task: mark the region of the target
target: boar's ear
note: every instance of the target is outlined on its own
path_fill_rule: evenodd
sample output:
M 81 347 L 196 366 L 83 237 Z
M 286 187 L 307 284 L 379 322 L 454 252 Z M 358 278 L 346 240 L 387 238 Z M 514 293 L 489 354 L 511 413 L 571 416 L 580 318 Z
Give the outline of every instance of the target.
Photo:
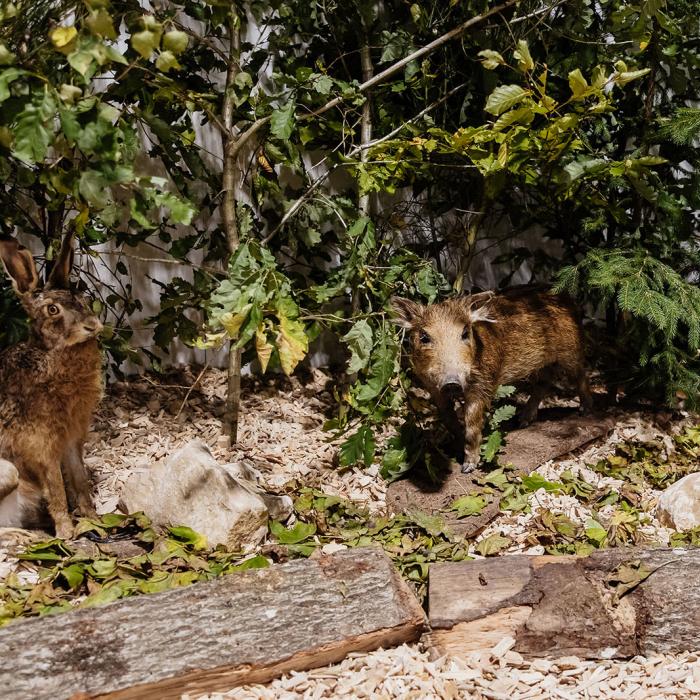
M 425 307 L 418 303 L 402 297 L 393 296 L 390 300 L 390 309 L 394 317 L 395 323 L 401 327 L 409 329 L 413 327 L 424 311 Z
M 491 314 L 491 310 L 490 302 L 496 294 L 492 291 L 487 291 L 478 294 L 470 295 L 466 300 L 469 310 L 472 323 L 484 322 L 495 323 L 496 319 Z

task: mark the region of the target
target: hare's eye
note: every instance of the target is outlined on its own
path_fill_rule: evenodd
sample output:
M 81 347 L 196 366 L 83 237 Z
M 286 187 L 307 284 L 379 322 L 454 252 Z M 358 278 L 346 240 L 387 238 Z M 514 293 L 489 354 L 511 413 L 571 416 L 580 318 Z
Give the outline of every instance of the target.
M 50 304 L 47 308 L 48 314 L 52 316 L 59 315 L 60 311 L 58 306 L 54 304 Z
M 419 341 L 423 344 L 427 344 L 431 342 L 431 338 L 430 337 L 425 331 L 421 331 L 419 334 Z
M 461 337 L 463 341 L 469 341 L 470 337 L 470 330 L 469 326 L 465 326 L 462 332 L 462 333 Z

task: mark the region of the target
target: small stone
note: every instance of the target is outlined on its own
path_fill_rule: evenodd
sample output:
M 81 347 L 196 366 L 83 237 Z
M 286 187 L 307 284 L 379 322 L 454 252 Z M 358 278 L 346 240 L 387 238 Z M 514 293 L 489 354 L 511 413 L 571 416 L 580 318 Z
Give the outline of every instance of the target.
M 122 502 L 129 512 L 144 511 L 156 525 L 186 525 L 206 537 L 209 545 L 223 544 L 232 549 L 246 549 L 260 542 L 267 532 L 268 509 L 262 494 L 257 493 L 258 488 L 235 478 L 215 460 L 207 446 L 199 440 L 194 440 L 165 460 L 154 464 L 147 470 L 133 474 L 126 482 L 122 494 Z
M 656 514 L 661 523 L 676 530 L 683 531 L 689 530 L 700 525 L 700 473 L 693 473 L 682 478 L 667 488 L 659 498 Z
M 322 553 L 327 554 L 332 554 L 341 551 L 346 550 L 347 546 L 343 544 L 331 542 L 325 545 L 321 549 Z

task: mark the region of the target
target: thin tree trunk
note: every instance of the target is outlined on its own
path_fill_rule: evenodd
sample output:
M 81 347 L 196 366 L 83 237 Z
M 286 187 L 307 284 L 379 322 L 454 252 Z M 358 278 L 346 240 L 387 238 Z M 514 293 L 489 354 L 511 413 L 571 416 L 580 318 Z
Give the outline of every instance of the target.
M 236 189 L 237 157 L 239 150 L 233 136 L 233 111 L 232 90 L 239 67 L 240 37 L 232 10 L 229 26 L 230 33 L 228 66 L 222 114 L 225 130 L 222 134 L 223 162 L 221 213 L 229 255 L 233 255 L 237 249 L 240 242 L 236 210 Z M 229 356 L 227 378 L 227 393 L 223 423 L 223 432 L 228 435 L 231 446 L 237 441 L 238 423 L 240 408 L 241 373 L 241 349 L 231 342 L 229 348 Z
M 370 143 L 372 139 L 372 106 L 371 93 L 368 92 L 362 108 L 361 125 L 361 147 Z M 360 52 L 363 84 L 373 77 L 373 67 L 368 35 L 365 31 L 365 40 Z M 363 216 L 368 216 L 370 212 L 370 196 L 368 192 L 359 196 L 358 207 Z M 368 159 L 368 149 L 363 148 L 360 155 L 360 162 L 365 163 Z
M 371 93 L 367 93 L 362 109 L 360 140 L 361 147 L 370 143 L 372 139 L 372 110 Z M 363 84 L 373 78 L 373 67 L 368 33 L 365 28 L 364 41 L 360 51 Z M 369 217 L 371 205 L 369 192 L 359 195 L 358 202 L 358 208 L 362 217 Z M 353 317 L 359 313 L 361 305 L 361 295 L 358 283 L 353 288 L 351 302 L 351 313 Z M 360 162 L 365 163 L 368 159 L 368 149 L 362 148 L 360 155 Z

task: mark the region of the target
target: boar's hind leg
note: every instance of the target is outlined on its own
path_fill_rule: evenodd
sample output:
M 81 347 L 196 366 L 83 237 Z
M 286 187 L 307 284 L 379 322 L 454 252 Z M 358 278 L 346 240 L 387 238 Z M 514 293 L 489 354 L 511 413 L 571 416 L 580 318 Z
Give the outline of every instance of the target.
M 542 400 L 548 392 L 551 386 L 549 379 L 549 374 L 543 371 L 532 379 L 530 396 L 519 418 L 519 426 L 524 427 L 529 425 L 537 419 L 539 406 Z
M 482 396 L 476 397 L 467 396 L 465 408 L 465 429 L 464 452 L 464 460 L 461 469 L 462 473 L 469 473 L 477 468 L 480 460 L 480 449 L 482 438 L 482 432 L 485 416 L 490 404 L 490 400 L 485 400 Z
M 580 399 L 580 409 L 581 413 L 586 413 L 591 411 L 593 407 L 593 400 L 587 375 L 584 368 L 580 367 L 577 373 L 576 378 L 577 387 Z
M 577 388 L 580 400 L 580 409 L 581 413 L 589 412 L 593 406 L 593 402 L 583 357 L 580 355 L 575 357 L 570 363 L 562 364 L 563 368 Z

